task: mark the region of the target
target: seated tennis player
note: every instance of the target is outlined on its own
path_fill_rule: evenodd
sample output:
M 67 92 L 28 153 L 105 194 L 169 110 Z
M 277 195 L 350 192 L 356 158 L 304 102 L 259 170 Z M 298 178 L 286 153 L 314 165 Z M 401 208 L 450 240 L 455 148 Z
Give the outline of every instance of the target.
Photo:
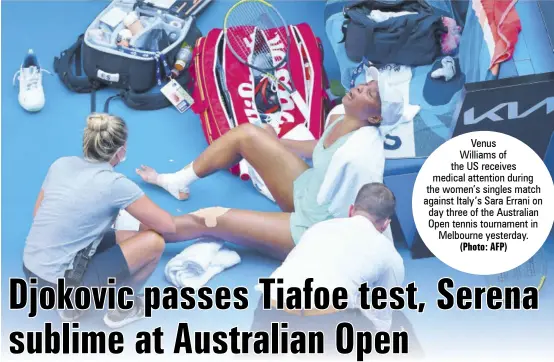
M 124 161 L 126 154 L 127 126 L 121 118 L 103 114 L 93 114 L 88 117 L 83 139 L 83 157 L 61 157 L 50 166 L 35 205 L 33 222 L 25 244 L 23 257 L 24 271 L 28 278 L 35 277 L 40 286 L 55 286 L 59 279 L 64 278 L 66 283 L 91 287 L 106 286 L 109 278 L 117 278 L 117 283 L 139 288 L 154 270 L 165 247 L 165 241 L 159 234 L 175 232 L 176 227 L 172 217 L 153 203 L 135 183 L 115 171 L 114 167 Z M 133 309 L 126 311 L 114 311 L 107 314 L 104 320 L 109 327 L 120 327 L 141 317 L 143 306 L 141 298 L 137 298 Z M 119 213 L 120 209 L 124 209 L 153 231 L 113 231 L 111 227 Z M 59 311 L 63 320 L 76 320 L 81 314 L 70 311 Z M 91 256 L 87 266 L 77 270 L 75 260 Z M 82 278 L 77 275 L 83 273 Z
M 272 213 L 220 208 L 201 209 L 196 215 L 205 220 L 207 227 L 185 215 L 176 219 L 178 231 L 175 235 L 163 235 L 168 240 L 186 240 L 208 235 L 255 247 L 276 256 L 283 257 L 298 243 L 305 231 L 318 222 L 346 215 L 358 192 L 364 184 L 383 181 L 385 156 L 383 139 L 378 128 L 385 113 L 397 118 L 395 111 L 398 107 L 388 107 L 380 98 L 390 90 L 386 82 L 380 81 L 378 70 L 372 67 L 370 71 L 373 81 L 354 88 L 343 98 L 344 114 L 331 114 L 325 131 L 319 141 L 303 141 L 281 140 L 266 130 L 250 124 L 242 125 L 231 130 L 215 141 L 195 160 L 180 171 L 170 174 L 159 174 L 152 168 L 143 165 L 137 172 L 146 182 L 160 186 L 180 200 L 187 199 L 189 187 L 194 181 L 208 176 L 216 171 L 228 169 L 244 158 L 257 171 L 282 211 Z M 313 167 L 309 167 L 301 157 L 313 159 Z

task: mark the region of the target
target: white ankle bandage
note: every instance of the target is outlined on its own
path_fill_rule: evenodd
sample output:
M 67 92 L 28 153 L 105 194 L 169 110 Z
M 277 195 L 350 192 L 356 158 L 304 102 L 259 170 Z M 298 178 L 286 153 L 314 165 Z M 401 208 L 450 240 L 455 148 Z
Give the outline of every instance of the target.
M 176 198 L 180 200 L 187 199 L 189 191 L 188 187 L 190 184 L 198 179 L 198 177 L 194 171 L 191 163 L 187 166 L 179 171 L 171 174 L 162 174 L 158 175 L 156 182 L 159 186 L 163 188 Z

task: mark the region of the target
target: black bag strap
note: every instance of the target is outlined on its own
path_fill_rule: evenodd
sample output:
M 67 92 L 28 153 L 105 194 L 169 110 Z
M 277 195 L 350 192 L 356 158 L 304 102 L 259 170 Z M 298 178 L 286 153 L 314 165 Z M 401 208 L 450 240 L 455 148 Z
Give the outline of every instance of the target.
M 347 16 L 347 12 L 350 10 L 358 8 L 362 8 L 366 7 L 372 10 L 374 1 L 360 0 L 356 1 L 349 2 L 347 5 L 346 4 L 343 8 L 343 15 Z
M 156 110 L 165 108 L 172 105 L 170 101 L 161 92 L 141 93 L 137 93 L 130 89 L 121 91 L 120 93 L 107 99 L 104 106 L 104 112 L 109 114 L 109 106 L 111 101 L 118 98 L 122 100 L 124 104 L 130 108 L 137 110 Z M 179 77 L 175 79 L 185 90 L 189 91 L 191 90 L 186 88 L 191 84 L 191 77 L 190 72 L 187 70 L 183 71 Z
M 107 99 L 104 105 L 103 113 L 109 113 L 109 105 L 112 100 L 119 98 L 121 98 L 121 94 L 116 94 L 118 95 L 111 96 Z
M 91 93 L 91 112 L 95 112 L 96 108 L 96 91 L 104 86 L 102 84 L 83 75 L 82 66 L 82 47 L 84 39 L 84 34 L 78 35 L 78 37 L 76 42 L 69 48 L 61 53 L 59 57 L 54 57 L 54 70 L 58 75 L 63 84 L 70 90 L 79 93 Z M 73 64 L 75 67 L 75 72 L 73 72 Z
M 81 54 L 84 34 L 81 34 L 73 45 L 69 48 L 61 53 L 59 57 L 54 57 L 54 70 L 58 75 L 63 84 L 70 90 L 79 93 L 89 93 L 101 87 L 99 83 L 91 81 L 88 77 L 82 75 L 82 59 Z M 75 65 L 75 74 L 73 71 L 71 66 Z

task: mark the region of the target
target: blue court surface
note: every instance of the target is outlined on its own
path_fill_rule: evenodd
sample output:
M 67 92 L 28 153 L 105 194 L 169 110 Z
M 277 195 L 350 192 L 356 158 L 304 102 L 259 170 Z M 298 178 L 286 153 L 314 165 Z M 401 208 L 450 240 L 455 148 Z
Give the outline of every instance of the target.
M 46 95 L 46 106 L 39 114 L 28 114 L 18 104 L 16 91 L 11 82 L 29 48 L 34 49 L 43 68 L 52 71 L 53 58 L 72 44 L 108 2 L 101 1 L 2 1 L 2 271 L 3 341 L 7 338 L 8 332 L 16 328 L 28 328 L 48 319 L 58 320 L 53 313 L 45 313 L 32 322 L 25 319 L 23 312 L 8 312 L 8 277 L 22 277 L 22 250 L 32 219 L 33 207 L 42 182 L 49 166 L 59 156 L 80 155 L 82 133 L 90 106 L 90 95 L 70 93 L 55 76 L 44 75 L 43 82 Z M 439 357 L 472 354 L 482 357 L 494 353 L 494 343 L 500 343 L 504 352 L 523 350 L 534 351 L 543 357 L 546 350 L 553 352 L 554 320 L 554 277 L 549 278 L 542 292 L 540 310 L 535 312 L 511 311 L 441 311 L 434 305 L 437 298 L 436 283 L 442 277 L 452 277 L 458 285 L 485 285 L 484 278 L 460 273 L 448 267 L 436 258 L 413 260 L 405 246 L 399 245 L 407 270 L 406 282 L 415 281 L 419 288 L 418 299 L 428 303 L 424 314 L 407 313 L 428 355 Z M 191 110 L 182 115 L 172 108 L 156 111 L 132 111 L 121 102 L 113 101 L 110 112 L 124 117 L 130 128 L 127 162 L 119 167 L 120 171 L 141 185 L 150 197 L 163 208 L 176 215 L 211 206 L 235 207 L 265 211 L 278 210 L 276 206 L 256 191 L 250 183 L 241 181 L 227 172 L 220 172 L 193 185 L 190 200 L 183 202 L 177 201 L 164 192 L 141 183 L 134 170 L 142 164 L 150 165 L 162 172 L 173 172 L 191 161 L 207 146 L 198 117 Z M 159 311 L 151 318 L 131 325 L 123 329 L 131 335 L 138 330 L 151 330 L 162 325 L 170 345 L 178 322 L 188 322 L 193 330 L 228 330 L 235 326 L 248 331 L 260 294 L 253 290 L 258 278 L 268 276 L 280 264 L 253 251 L 239 248 L 242 261 L 239 265 L 217 276 L 208 283 L 211 288 L 245 286 L 249 288 L 250 307 L 247 311 L 226 310 Z M 280 1 L 275 4 L 290 24 L 307 22 L 324 41 L 326 53 L 325 65 L 330 79 L 340 79 L 338 66 L 325 35 L 323 16 L 325 1 Z M 200 17 L 199 25 L 204 34 L 213 27 L 222 27 L 224 14 L 233 2 L 216 0 Z M 159 267 L 149 280 L 147 285 L 168 286 L 163 274 L 164 264 L 188 244 L 178 243 L 167 246 Z M 100 311 L 86 315 L 82 321 L 82 329 L 103 329 Z M 97 94 L 99 105 L 115 91 L 105 90 Z M 547 246 L 551 260 L 554 253 L 552 235 Z

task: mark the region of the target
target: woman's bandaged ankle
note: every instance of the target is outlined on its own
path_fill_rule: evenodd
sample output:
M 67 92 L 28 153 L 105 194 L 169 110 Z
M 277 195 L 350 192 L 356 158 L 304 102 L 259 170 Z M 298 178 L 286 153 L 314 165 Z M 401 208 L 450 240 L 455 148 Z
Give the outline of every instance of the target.
M 217 218 L 222 216 L 230 210 L 229 208 L 217 207 L 211 207 L 209 208 L 201 209 L 191 213 L 193 215 L 203 218 L 206 226 L 211 228 L 217 226 Z
M 191 164 L 177 172 L 170 174 L 162 174 L 158 175 L 156 183 L 167 191 L 177 199 L 181 199 L 181 193 L 188 193 L 188 187 L 190 184 L 198 179 L 198 177 L 193 169 L 192 164 Z

